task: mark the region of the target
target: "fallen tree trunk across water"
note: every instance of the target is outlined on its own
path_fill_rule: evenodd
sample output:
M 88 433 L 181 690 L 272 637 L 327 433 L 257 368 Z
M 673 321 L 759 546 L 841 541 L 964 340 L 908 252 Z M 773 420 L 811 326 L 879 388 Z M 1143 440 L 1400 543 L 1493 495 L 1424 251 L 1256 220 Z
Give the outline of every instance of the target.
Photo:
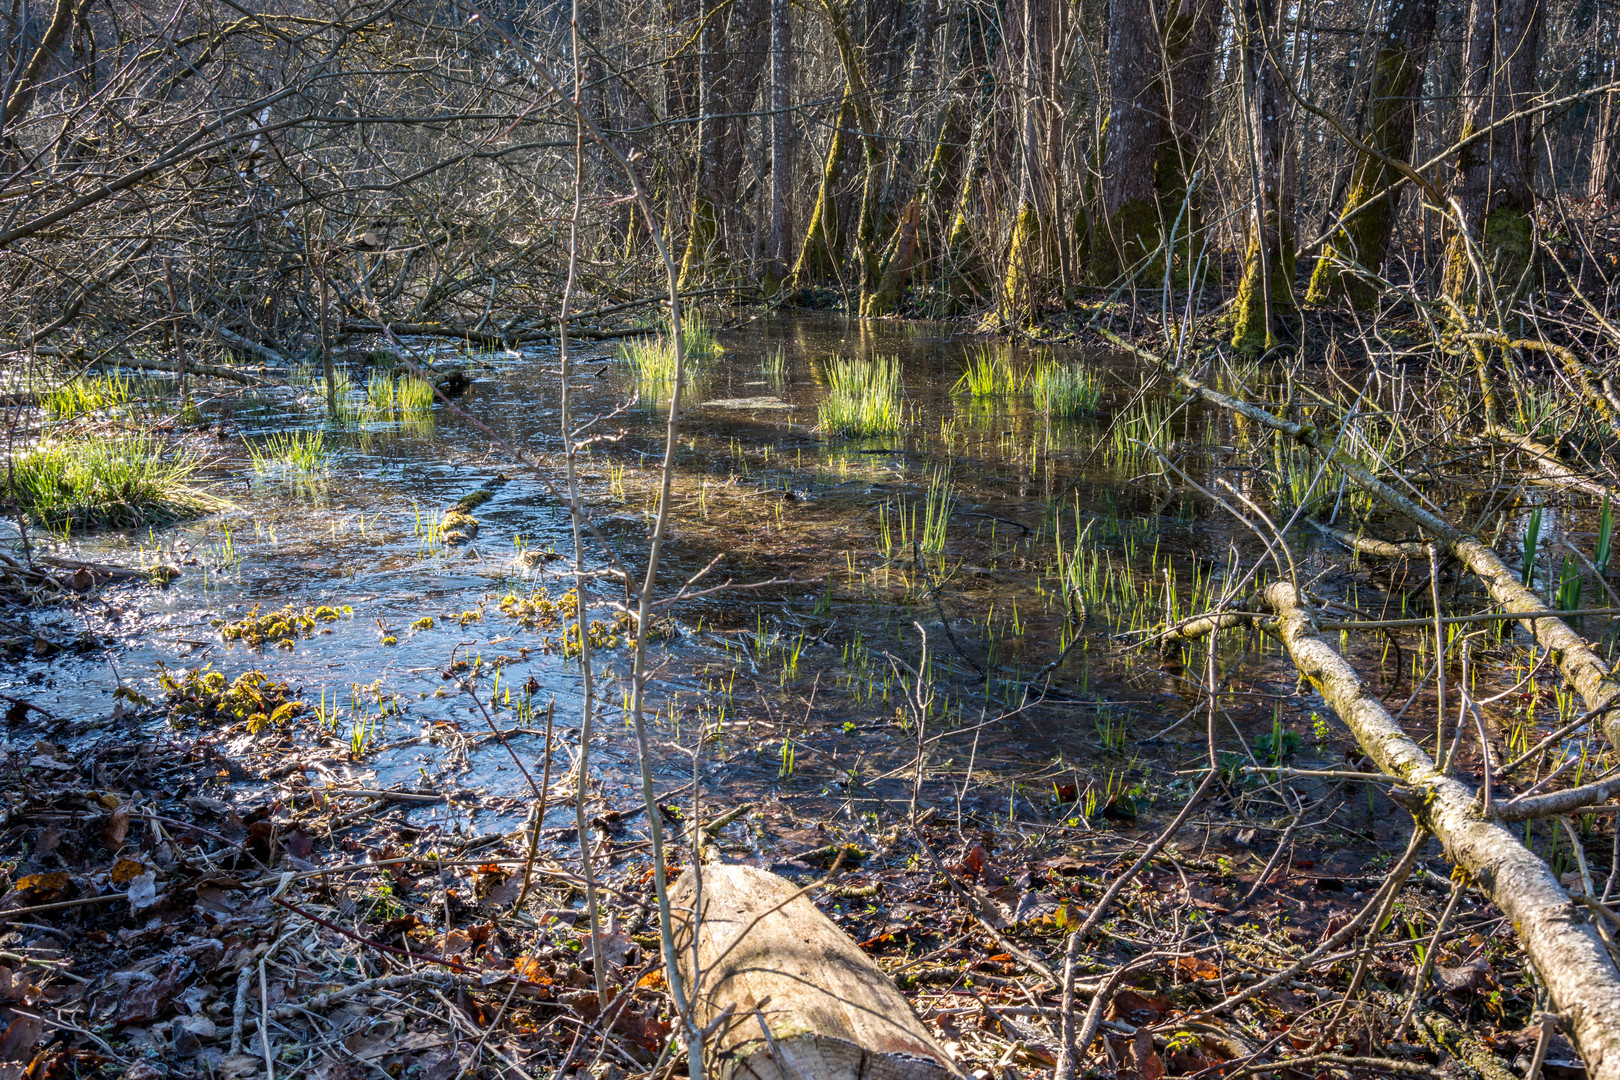
M 1481 816 L 1472 791 L 1444 771 L 1404 732 L 1345 659 L 1319 636 L 1314 615 L 1293 585 L 1280 581 L 1267 588 L 1264 599 L 1277 618 L 1266 628 L 1284 644 L 1294 664 L 1348 727 L 1365 753 L 1385 772 L 1413 790 L 1408 804 L 1420 824 L 1440 839 L 1450 860 L 1507 916 L 1586 1063 L 1590 1080 L 1620 1080 L 1620 974 L 1594 927 L 1582 915 L 1545 862 L 1528 849 L 1501 822 Z
M 1461 531 L 1439 513 L 1426 509 L 1367 471 L 1362 462 L 1323 435 L 1317 428 L 1283 419 L 1258 406 L 1210 388 L 1168 360 L 1107 331 L 1100 331 L 1106 339 L 1168 372 L 1181 385 L 1212 404 L 1227 409 L 1288 436 L 1322 454 L 1353 483 L 1436 538 L 1445 550 L 1481 579 L 1495 602 L 1511 613 L 1545 616 L 1552 611 L 1534 592 L 1525 587 L 1489 546 Z M 1551 653 L 1561 673 L 1580 694 L 1589 714 L 1599 716 L 1610 744 L 1620 749 L 1620 682 L 1614 679 L 1606 662 L 1562 620 L 1548 616 L 1520 621 L 1537 643 Z
M 703 1047 L 717 1080 L 963 1080 L 962 1073 L 926 1029 L 890 979 L 805 894 L 784 879 L 750 866 L 712 865 L 701 868 L 701 898 L 698 871 L 689 871 L 671 888 L 670 901 L 677 910 L 676 953 L 683 983 L 691 988 L 699 1028 L 717 1027 Z M 695 906 L 699 919 L 694 949 L 692 915 Z

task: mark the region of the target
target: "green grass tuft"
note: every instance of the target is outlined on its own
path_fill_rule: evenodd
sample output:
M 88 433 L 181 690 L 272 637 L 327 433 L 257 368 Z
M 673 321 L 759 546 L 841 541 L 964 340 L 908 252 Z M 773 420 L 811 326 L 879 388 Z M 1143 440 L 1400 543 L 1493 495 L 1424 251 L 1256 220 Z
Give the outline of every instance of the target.
M 903 426 L 899 358 L 891 356 L 871 359 L 837 359 L 828 364 L 829 395 L 818 406 L 818 418 L 822 433 L 828 437 L 878 435 L 898 433 Z
M 683 320 L 682 326 L 687 354 L 690 359 L 708 359 L 718 356 L 723 350 L 704 316 L 694 309 L 688 313 Z
M 325 468 L 328 456 L 322 433 L 317 430 L 280 432 L 271 435 L 257 445 L 249 444 L 249 453 L 255 470 L 262 473 L 281 471 L 300 473 L 314 473 Z
M 993 398 L 1014 396 L 1024 391 L 1029 381 L 1028 373 L 1014 366 L 1008 349 L 1004 346 L 980 346 L 969 355 L 965 371 L 953 388 L 953 392 L 968 391 L 976 398 Z
M 51 528 L 126 527 L 172 521 L 204 512 L 217 504 L 217 500 L 191 485 L 201 465 L 201 457 L 187 450 L 172 450 L 150 434 L 117 438 L 50 440 L 18 453 L 9 463 L 17 504 L 27 514 Z
M 760 371 L 765 380 L 774 387 L 783 387 L 787 384 L 789 369 L 783 348 L 779 346 L 775 349 L 764 354 L 760 363 Z
M 435 392 L 431 382 L 414 376 L 404 376 L 398 381 L 396 389 L 396 401 L 400 412 L 408 413 L 418 413 L 430 411 L 435 400 Z
M 1101 380 L 1088 368 L 1081 365 L 1064 365 L 1049 363 L 1037 367 L 1033 380 L 1034 401 L 1039 410 L 1055 418 L 1074 418 L 1095 412 L 1101 399 Z
M 113 408 L 125 403 L 133 396 L 132 379 L 116 369 L 111 372 L 93 376 L 85 375 L 73 378 L 45 393 L 41 399 L 47 413 L 54 419 L 66 421 L 85 415 Z

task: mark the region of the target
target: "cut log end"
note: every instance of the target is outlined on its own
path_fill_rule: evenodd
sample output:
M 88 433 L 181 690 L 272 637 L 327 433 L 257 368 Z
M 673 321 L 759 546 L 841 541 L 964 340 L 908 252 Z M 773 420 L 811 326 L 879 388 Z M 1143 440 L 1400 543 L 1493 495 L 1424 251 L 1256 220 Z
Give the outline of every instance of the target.
M 681 976 L 693 1001 L 699 1025 L 706 1028 L 732 1010 L 704 1047 L 717 1080 L 963 1080 L 963 1074 L 922 1024 L 889 978 L 829 919 L 788 881 L 746 865 L 703 867 L 696 963 L 703 976 L 695 981 L 691 917 L 697 892 L 698 878 L 690 871 L 671 888 L 671 900 L 677 911 L 677 953 Z

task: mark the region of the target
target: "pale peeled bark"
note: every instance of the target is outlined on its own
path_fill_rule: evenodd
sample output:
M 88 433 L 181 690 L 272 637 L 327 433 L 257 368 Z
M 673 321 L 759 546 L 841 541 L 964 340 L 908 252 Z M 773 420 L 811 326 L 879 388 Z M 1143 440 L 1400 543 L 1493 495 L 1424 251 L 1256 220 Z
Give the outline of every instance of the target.
M 1620 975 L 1594 928 L 1583 918 L 1546 863 L 1529 850 L 1501 823 L 1480 818 L 1472 791 L 1450 775 L 1441 773 L 1427 754 L 1399 726 L 1343 658 L 1319 636 L 1313 614 L 1290 583 L 1278 582 L 1266 589 L 1266 601 L 1278 618 L 1269 629 L 1281 639 L 1296 666 L 1349 728 L 1364 752 L 1384 771 L 1413 789 L 1411 804 L 1418 821 L 1441 841 L 1449 857 L 1509 919 L 1585 1062 L 1590 1080 L 1620 1080 Z
M 691 988 L 698 1026 L 707 1028 L 730 1008 L 733 1012 L 703 1046 L 716 1080 L 964 1080 L 961 1072 L 919 1021 L 891 980 L 794 885 L 765 871 L 735 864 L 702 867 L 702 889 L 695 971 L 691 914 L 698 881 L 690 870 L 671 889 L 671 904 L 677 909 L 676 952 L 684 984 Z
M 1532 591 L 1527 589 L 1489 546 L 1465 534 L 1437 513 L 1427 510 L 1368 472 L 1361 462 L 1315 428 L 1282 419 L 1260 407 L 1212 389 L 1172 363 L 1104 329 L 1101 336 L 1138 356 L 1164 368 L 1183 386 L 1208 401 L 1286 435 L 1323 454 L 1355 484 L 1441 541 L 1444 549 L 1480 578 L 1495 602 L 1510 613 L 1544 615 L 1553 611 Z M 1620 682 L 1615 681 L 1606 662 L 1561 619 L 1545 617 L 1520 621 L 1537 643 L 1551 653 L 1562 675 L 1575 687 L 1589 713 L 1601 713 L 1602 727 L 1611 744 L 1620 749 L 1620 708 L 1608 708 L 1620 698 Z

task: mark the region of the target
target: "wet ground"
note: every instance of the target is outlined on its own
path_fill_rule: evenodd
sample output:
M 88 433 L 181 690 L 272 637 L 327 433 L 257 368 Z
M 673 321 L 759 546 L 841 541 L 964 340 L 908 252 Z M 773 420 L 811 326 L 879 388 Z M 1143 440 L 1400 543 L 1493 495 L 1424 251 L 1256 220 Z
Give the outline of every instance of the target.
M 654 695 L 662 784 L 672 792 L 690 783 L 695 745 L 705 789 L 747 799 L 785 792 L 821 797 L 853 822 L 863 810 L 908 797 L 920 714 L 932 781 L 928 797 L 988 819 L 1044 820 L 1085 830 L 1107 809 L 1129 822 L 1137 804 L 1186 786 L 1175 774 L 1207 761 L 1197 679 L 1180 656 L 1129 648 L 1130 634 L 1195 611 L 1261 550 L 1254 537 L 1185 495 L 1189 483 L 1226 490 L 1284 521 L 1315 476 L 1298 461 L 1257 458 L 1241 425 L 1141 387 L 1139 367 L 1106 355 L 1010 349 L 1015 370 L 1046 361 L 1087 366 L 1104 387 L 1093 414 L 1049 420 L 1024 392 L 977 398 L 957 386 L 970 354 L 988 344 L 924 324 L 873 323 L 830 317 L 760 318 L 720 332 L 723 353 L 696 366 L 682 433 L 662 594 L 712 563 L 697 587 L 733 587 L 673 606 Z M 172 528 L 78 537 L 58 548 L 95 561 L 176 565 L 182 574 L 165 588 L 121 587 L 57 616 L 62 634 L 91 631 L 106 647 L 9 669 L 0 686 L 82 729 L 123 713 L 118 687 L 161 703 L 163 670 L 265 671 L 321 710 L 328 754 L 301 767 L 315 784 L 480 792 L 490 797 L 409 809 L 410 822 L 482 835 L 516 826 L 525 781 L 501 745 L 466 743 L 498 723 L 522 758 L 540 771 L 542 716 L 554 708 L 557 770 L 566 769 L 581 711 L 579 671 L 535 602 L 538 589 L 555 602 L 571 587 L 569 516 L 545 481 L 560 483 L 556 356 L 541 352 L 461 356 L 474 379 L 455 404 L 539 463 L 528 471 L 483 431 L 444 406 L 384 418 L 361 410 L 333 425 L 315 384 L 202 400 L 210 488 L 232 507 Z M 612 347 L 580 346 L 580 416 L 606 416 L 583 472 L 590 513 L 624 565 L 638 566 L 648 540 L 664 421 L 655 389 L 643 394 Z M 1230 683 L 1223 704 L 1239 764 L 1333 765 L 1344 749 L 1295 690 L 1291 674 L 1261 650 Z M 816 427 L 830 359 L 895 355 L 903 368 L 905 427 L 880 440 L 825 439 Z M 624 718 L 626 649 L 601 650 L 595 772 L 607 805 L 636 805 L 640 784 Z M 221 635 L 255 609 L 334 609 L 285 649 Z M 254 469 L 247 448 L 286 431 L 322 432 L 327 461 L 315 473 Z M 1352 607 L 1365 599 L 1379 614 L 1402 614 L 1421 572 L 1375 585 L 1369 573 L 1336 574 L 1325 587 Z M 444 541 L 446 508 L 482 488 L 477 537 L 462 545 Z M 1429 659 L 1372 644 L 1386 684 L 1409 691 Z M 590 618 L 612 621 L 618 587 L 603 580 L 591 595 Z M 1310 573 L 1326 566 L 1326 551 L 1304 538 L 1294 550 Z M 906 707 L 927 637 L 923 709 Z M 1315 487 L 1316 508 L 1330 513 L 1331 478 Z M 457 687 L 454 674 L 474 676 L 478 703 Z M 585 555 L 593 571 L 609 563 L 594 543 Z M 365 369 L 355 370 L 353 397 L 364 398 Z

